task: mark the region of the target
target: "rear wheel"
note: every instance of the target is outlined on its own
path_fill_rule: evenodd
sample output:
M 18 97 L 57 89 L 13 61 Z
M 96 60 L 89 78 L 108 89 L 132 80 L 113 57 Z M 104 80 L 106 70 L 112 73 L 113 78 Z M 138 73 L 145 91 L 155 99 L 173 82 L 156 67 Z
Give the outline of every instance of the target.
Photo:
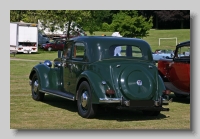
M 92 105 L 91 99 L 92 101 L 92 97 L 91 90 L 89 84 L 85 81 L 83 81 L 80 85 L 78 89 L 78 96 L 77 101 L 78 113 L 81 117 L 86 118 L 93 118 L 95 115 L 97 111 L 97 105 L 93 104 Z
M 31 87 L 32 94 L 32 98 L 37 101 L 42 101 L 44 98 L 44 93 L 39 92 L 39 82 L 37 74 L 36 73 L 33 75 Z

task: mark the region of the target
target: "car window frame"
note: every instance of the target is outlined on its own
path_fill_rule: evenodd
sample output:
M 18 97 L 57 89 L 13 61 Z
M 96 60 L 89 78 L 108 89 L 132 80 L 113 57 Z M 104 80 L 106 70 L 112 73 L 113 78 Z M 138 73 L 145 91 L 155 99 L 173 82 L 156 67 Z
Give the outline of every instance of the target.
M 80 41 L 77 41 L 73 43 L 71 54 L 71 60 L 76 61 L 81 61 L 86 62 L 87 61 L 86 54 L 86 44 L 85 43 Z M 75 48 L 77 45 L 75 44 L 79 43 L 83 44 L 84 49 L 83 52 L 84 53 L 82 58 L 78 57 L 73 57 L 74 52 Z

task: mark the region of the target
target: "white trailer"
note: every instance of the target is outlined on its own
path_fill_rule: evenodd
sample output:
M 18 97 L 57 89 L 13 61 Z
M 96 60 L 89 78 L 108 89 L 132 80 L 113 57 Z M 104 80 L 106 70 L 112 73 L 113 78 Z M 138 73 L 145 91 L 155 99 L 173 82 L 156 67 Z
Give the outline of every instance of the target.
M 13 22 L 14 23 L 10 23 L 10 49 L 11 51 L 11 47 L 15 46 L 17 52 L 28 53 L 34 53 L 38 52 L 38 29 L 37 24 L 29 23 Z
M 13 23 L 10 23 L 10 53 L 14 53 L 14 56 L 17 52 L 17 46 L 18 42 L 17 37 L 17 33 L 18 25 Z

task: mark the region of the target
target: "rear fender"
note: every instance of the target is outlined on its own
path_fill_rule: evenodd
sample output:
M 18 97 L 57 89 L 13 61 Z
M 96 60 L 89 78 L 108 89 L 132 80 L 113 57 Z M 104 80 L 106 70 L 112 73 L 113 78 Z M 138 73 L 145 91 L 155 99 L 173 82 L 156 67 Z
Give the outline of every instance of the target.
M 160 96 L 162 96 L 164 90 L 166 90 L 166 88 L 164 84 L 163 80 L 159 74 L 158 76 L 158 84 L 159 86 L 158 91 Z
M 169 71 L 169 63 L 172 61 L 170 60 L 159 60 L 158 63 L 158 67 L 157 65 L 159 74 L 164 80 L 164 77 L 166 77 Z
M 105 92 L 108 88 L 109 88 L 107 84 L 103 85 L 102 82 L 103 80 L 96 74 L 92 72 L 88 71 L 84 71 L 79 77 L 78 79 L 77 88 L 77 90 L 79 86 L 82 81 L 84 80 L 88 81 L 89 84 L 91 88 L 92 94 L 92 103 L 99 104 L 99 98 L 104 98 L 106 97 Z

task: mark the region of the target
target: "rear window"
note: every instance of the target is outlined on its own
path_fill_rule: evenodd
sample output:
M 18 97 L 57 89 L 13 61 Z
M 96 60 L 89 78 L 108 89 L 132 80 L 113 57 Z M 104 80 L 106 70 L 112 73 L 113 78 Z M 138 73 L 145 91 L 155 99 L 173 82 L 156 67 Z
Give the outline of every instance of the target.
M 111 58 L 112 57 L 126 57 L 133 58 L 131 57 L 136 58 L 142 58 L 142 52 L 140 48 L 136 46 L 127 45 L 124 45 L 120 46 L 111 46 L 109 49 Z

